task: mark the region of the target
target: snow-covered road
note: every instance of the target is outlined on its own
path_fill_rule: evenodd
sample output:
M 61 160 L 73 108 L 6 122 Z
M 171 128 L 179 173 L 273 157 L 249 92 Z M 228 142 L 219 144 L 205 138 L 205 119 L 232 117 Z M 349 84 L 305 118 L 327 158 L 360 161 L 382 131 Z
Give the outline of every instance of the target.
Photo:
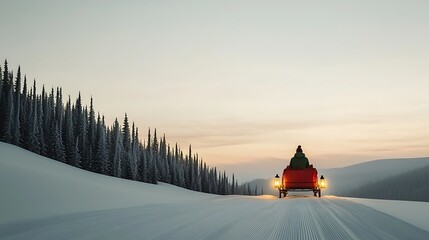
M 185 239 L 321 239 L 427 239 L 427 232 L 383 213 L 345 199 L 333 197 L 325 197 L 320 199 L 312 197 L 290 197 L 285 199 L 263 198 L 254 198 L 234 196 L 230 197 L 221 197 L 206 201 L 194 201 L 178 203 L 168 203 L 121 209 L 97 211 L 59 216 L 46 218 L 42 220 L 18 222 L 0 225 L 0 239 Z

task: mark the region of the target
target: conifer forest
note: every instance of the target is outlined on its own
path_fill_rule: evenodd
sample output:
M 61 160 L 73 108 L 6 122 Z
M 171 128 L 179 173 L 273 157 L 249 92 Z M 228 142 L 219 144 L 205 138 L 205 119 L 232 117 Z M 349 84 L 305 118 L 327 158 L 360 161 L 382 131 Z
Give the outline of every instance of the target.
M 103 116 L 94 109 L 92 97 L 88 106 L 83 104 L 80 93 L 74 101 L 70 96 L 64 98 L 60 87 L 48 90 L 43 87 L 39 94 L 35 80 L 27 86 L 27 77 L 23 76 L 19 66 L 16 73 L 9 70 L 7 59 L 0 68 L 0 140 L 21 147 L 30 151 L 84 170 L 115 177 L 155 184 L 159 182 L 164 182 L 192 190 L 223 195 L 233 194 L 254 195 L 261 194 L 255 189 L 251 189 L 249 184 L 239 184 L 234 175 L 230 178 L 225 171 L 220 171 L 215 167 L 209 167 L 190 147 L 183 151 L 178 144 L 171 145 L 166 140 L 165 135 L 159 136 L 156 129 L 147 129 L 147 139 L 139 139 L 139 129 L 134 122 L 129 120 L 126 113 L 122 121 L 117 118 L 111 126 L 107 125 Z

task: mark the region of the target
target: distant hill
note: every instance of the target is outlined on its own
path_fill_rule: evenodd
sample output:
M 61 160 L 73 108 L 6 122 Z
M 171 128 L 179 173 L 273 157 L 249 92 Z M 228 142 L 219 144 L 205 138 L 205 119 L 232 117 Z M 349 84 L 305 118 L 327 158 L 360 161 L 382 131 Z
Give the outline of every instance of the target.
M 375 160 L 362 163 L 341 168 L 325 169 L 319 169 L 319 176 L 324 175 L 328 182 L 328 188 L 322 192 L 322 195 L 330 194 L 340 196 L 350 195 L 352 191 L 368 185 L 388 179 L 399 178 L 403 174 L 426 167 L 429 163 L 429 157 L 425 157 L 423 158 L 412 158 L 390 159 Z M 258 179 L 250 182 L 249 183 L 253 190 L 256 185 L 259 189 L 264 188 L 264 194 L 271 194 L 277 196 L 279 191 L 273 187 L 273 179 Z
M 341 168 L 329 169 L 321 169 L 319 172 L 327 178 L 329 182 L 329 188 L 324 191 L 328 194 L 332 194 L 342 196 L 350 191 L 350 190 L 355 189 L 373 182 L 379 181 L 406 173 L 410 171 L 424 167 L 429 165 L 429 157 L 423 158 L 413 158 L 391 159 L 375 160 Z
M 429 164 L 427 166 L 413 170 L 403 174 L 369 183 L 344 193 L 343 196 L 366 198 L 397 200 L 424 201 L 429 202 Z

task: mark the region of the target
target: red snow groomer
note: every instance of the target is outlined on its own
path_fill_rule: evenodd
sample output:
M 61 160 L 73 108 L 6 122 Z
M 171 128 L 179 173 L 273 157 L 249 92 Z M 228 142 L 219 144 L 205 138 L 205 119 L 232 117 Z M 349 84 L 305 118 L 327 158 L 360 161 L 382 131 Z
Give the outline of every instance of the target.
M 307 168 L 301 169 L 292 169 L 289 165 L 284 169 L 281 181 L 279 176 L 277 173 L 274 180 L 274 185 L 279 191 L 279 198 L 282 198 L 282 193 L 284 197 L 285 197 L 289 191 L 313 191 L 315 198 L 317 195 L 320 199 L 321 195 L 321 189 L 327 188 L 327 185 L 323 175 L 318 179 L 318 173 L 316 168 L 311 165 Z

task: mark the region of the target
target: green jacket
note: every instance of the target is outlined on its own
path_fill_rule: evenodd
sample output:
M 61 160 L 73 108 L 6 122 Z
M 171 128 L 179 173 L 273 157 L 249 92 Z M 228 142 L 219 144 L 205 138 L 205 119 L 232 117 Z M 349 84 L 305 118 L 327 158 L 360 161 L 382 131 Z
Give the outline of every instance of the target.
M 305 154 L 300 152 L 297 152 L 291 160 L 290 163 L 290 167 L 293 169 L 301 169 L 308 168 L 309 166 L 309 162 L 307 157 L 305 157 Z

